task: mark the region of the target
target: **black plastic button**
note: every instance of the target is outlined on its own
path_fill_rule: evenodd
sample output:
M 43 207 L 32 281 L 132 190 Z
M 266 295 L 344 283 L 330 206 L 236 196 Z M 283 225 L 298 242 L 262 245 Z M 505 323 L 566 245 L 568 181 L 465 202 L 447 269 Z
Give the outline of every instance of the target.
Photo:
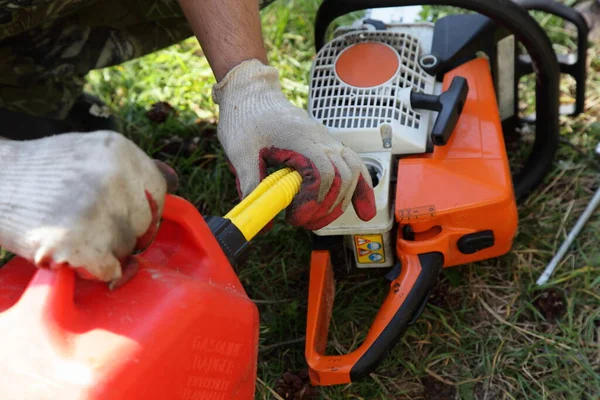
M 403 239 L 409 241 L 414 241 L 415 239 L 415 234 L 412 229 L 409 225 L 405 225 L 402 232 L 403 234 Z
M 464 254 L 472 254 L 484 249 L 494 246 L 495 242 L 494 234 L 492 230 L 486 230 L 466 235 L 460 238 L 457 244 L 459 251 Z
M 386 281 L 387 279 L 390 283 L 399 277 L 402 270 L 402 266 L 400 260 L 397 260 L 393 268 L 388 271 L 389 272 L 385 275 Z

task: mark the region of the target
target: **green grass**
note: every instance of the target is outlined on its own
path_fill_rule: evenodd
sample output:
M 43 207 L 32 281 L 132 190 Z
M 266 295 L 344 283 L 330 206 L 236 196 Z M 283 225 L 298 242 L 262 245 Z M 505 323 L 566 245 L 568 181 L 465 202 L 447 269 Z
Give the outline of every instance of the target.
M 410 329 L 375 373 L 355 384 L 320 389 L 320 399 L 593 399 L 600 395 L 600 251 L 598 247 L 600 220 L 593 216 L 548 285 L 563 300 L 566 311 L 555 319 L 541 313 L 536 305 L 542 293 L 535 285 L 535 281 L 598 186 L 598 171 L 590 161 L 595 144 L 600 141 L 600 60 L 597 49 L 591 49 L 588 106 L 585 114 L 573 120 L 562 119 L 562 139 L 571 145 L 562 145 L 556 165 L 543 184 L 520 209 L 520 226 L 513 250 L 504 257 L 446 270 L 420 320 Z M 213 76 L 194 38 L 161 51 L 116 67 L 90 73 L 88 89 L 101 96 L 116 111 L 127 133 L 149 154 L 159 154 L 166 138 L 176 135 L 184 139 L 200 138 L 195 151 L 161 156 L 176 167 L 182 181 L 178 193 L 199 207 L 205 214 L 224 215 L 237 201 L 234 181 L 214 135 L 217 110 L 210 97 Z M 250 297 L 258 302 L 261 326 L 257 399 L 277 398 L 273 393 L 283 372 L 303 370 L 310 236 L 306 231 L 285 225 L 280 216 L 273 230 L 255 240 L 250 260 L 239 276 Z M 272 64 L 279 69 L 285 94 L 298 106 L 306 107 L 308 74 L 314 52 L 312 37 L 314 15 L 319 2 L 315 0 L 277 2 L 263 12 L 265 38 Z M 348 278 L 338 283 L 330 343 L 338 352 L 357 347 L 388 289 L 377 272 L 353 271 Z M 144 114 L 157 101 L 169 101 L 178 111 L 163 124 L 152 123 Z M 566 38 L 553 20 L 542 21 L 559 38 Z

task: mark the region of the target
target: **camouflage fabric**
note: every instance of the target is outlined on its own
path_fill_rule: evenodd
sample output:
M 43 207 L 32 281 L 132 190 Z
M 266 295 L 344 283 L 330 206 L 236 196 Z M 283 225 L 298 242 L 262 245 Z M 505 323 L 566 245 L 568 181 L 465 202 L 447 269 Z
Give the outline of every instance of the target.
M 91 70 L 116 65 L 158 50 L 193 36 L 192 32 L 176 0 L 0 0 L 0 97 L 0 107 L 44 117 L 64 118 L 76 98 L 81 94 L 85 75 Z M 275 0 L 259 0 L 261 9 Z

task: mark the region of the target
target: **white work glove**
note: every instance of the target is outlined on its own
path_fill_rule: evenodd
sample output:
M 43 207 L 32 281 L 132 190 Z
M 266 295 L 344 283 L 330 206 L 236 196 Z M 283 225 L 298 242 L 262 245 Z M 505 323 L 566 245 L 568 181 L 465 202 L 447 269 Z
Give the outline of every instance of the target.
M 307 112 L 293 105 L 283 94 L 279 83 L 277 70 L 256 60 L 248 60 L 233 68 L 213 89 L 213 99 L 219 106 L 220 112 L 218 128 L 218 136 L 237 180 L 240 197 L 244 198 L 265 178 L 267 167 L 288 166 L 298 171 L 303 177 L 302 188 L 286 211 L 286 219 L 289 224 L 315 230 L 324 227 L 339 217 L 351 202 L 359 218 L 366 221 L 372 219 L 376 213 L 375 200 L 370 175 L 361 158 L 353 151 L 331 137 L 324 126 L 311 119 Z
M 108 130 L 89 133 L 70 133 L 29 141 L 0 140 L 0 246 L 13 253 L 31 261 L 38 267 L 47 268 L 69 267 L 75 269 L 83 278 L 115 283 L 123 276 L 121 264 L 135 251 L 147 247 L 154 238 L 163 209 L 167 186 L 167 181 L 160 167 L 132 142 L 120 134 Z

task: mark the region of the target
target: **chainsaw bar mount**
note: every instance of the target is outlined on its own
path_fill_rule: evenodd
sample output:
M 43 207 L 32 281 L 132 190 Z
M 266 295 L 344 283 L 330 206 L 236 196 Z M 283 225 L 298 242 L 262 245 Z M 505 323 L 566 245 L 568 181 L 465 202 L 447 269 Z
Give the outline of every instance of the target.
M 351 206 L 338 220 L 313 233 L 305 355 L 313 385 L 330 385 L 354 382 L 374 371 L 406 331 L 418 319 L 443 268 L 499 257 L 510 251 L 518 223 L 517 202 L 527 197 L 542 181 L 552 166 L 558 145 L 560 114 L 573 116 L 583 112 L 585 95 L 587 27 L 582 17 L 571 8 L 549 0 L 496 1 L 468 0 L 323 0 L 317 15 L 315 29 L 316 55 L 310 73 L 308 115 L 325 125 L 331 135 L 361 155 L 372 177 L 378 214 L 370 221 L 359 220 Z M 389 291 L 362 344 L 349 354 L 326 355 L 328 330 L 334 301 L 336 272 L 353 268 L 386 268 Z M 330 24 L 338 17 L 358 10 L 415 5 L 448 5 L 472 12 L 444 17 L 434 23 L 389 23 L 366 19 L 336 29 L 329 40 L 325 37 Z M 576 26 L 579 47 L 576 56 L 557 56 L 548 35 L 530 14 L 530 10 L 542 11 L 565 19 Z M 512 171 L 504 139 L 524 123 L 534 124 L 536 133 L 530 153 L 519 171 Z M 524 118 L 519 115 L 519 79 L 533 72 L 536 76 L 536 113 L 544 118 Z M 559 107 L 561 73 L 571 75 L 576 81 L 576 101 L 570 109 Z M 526 49 L 526 55 L 519 54 L 519 43 Z

